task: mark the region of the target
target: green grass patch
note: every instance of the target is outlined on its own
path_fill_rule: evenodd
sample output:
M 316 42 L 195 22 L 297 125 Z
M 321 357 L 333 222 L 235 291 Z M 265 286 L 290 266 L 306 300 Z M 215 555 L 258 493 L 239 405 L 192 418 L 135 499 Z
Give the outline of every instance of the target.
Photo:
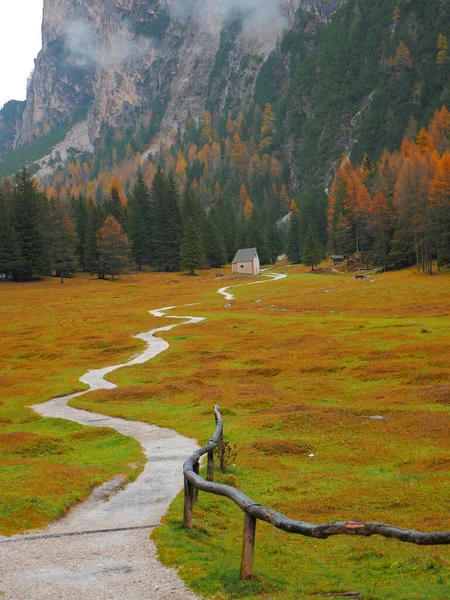
M 114 390 L 100 391 L 75 399 L 71 404 L 97 412 L 139 420 L 171 428 L 205 443 L 214 430 L 213 406 L 216 402 L 224 409 L 226 438 L 237 446 L 236 465 L 217 480 L 238 487 L 256 501 L 293 518 L 319 523 L 350 519 L 382 521 L 425 530 L 450 530 L 449 493 L 450 457 L 449 427 L 450 327 L 446 314 L 448 303 L 448 275 L 432 278 L 407 271 L 382 275 L 368 288 L 349 277 L 311 277 L 295 266 L 290 278 L 265 285 L 238 288 L 231 308 L 224 309 L 224 299 L 212 293 L 219 283 L 203 274 L 193 283 L 180 284 L 171 305 L 202 301 L 199 306 L 179 309 L 173 314 L 193 314 L 207 318 L 201 324 L 187 324 L 162 334 L 172 345 L 154 361 L 115 372 L 110 378 L 122 386 Z M 219 598 L 268 598 L 276 600 L 316 598 L 325 593 L 357 591 L 367 599 L 440 599 L 450 596 L 450 556 L 446 547 L 418 547 L 374 537 L 370 539 L 337 537 L 322 542 L 288 534 L 258 522 L 254 581 L 239 582 L 243 513 L 228 500 L 200 493 L 192 532 L 181 529 L 182 497 L 175 500 L 163 524 L 154 534 L 162 562 L 175 567 L 194 591 Z M 36 323 L 46 321 L 37 307 L 32 314 L 16 312 L 26 334 L 14 329 L 14 346 L 16 354 L 39 352 L 41 385 L 35 385 L 36 371 L 19 380 L 13 369 L 6 373 L 13 383 L 0 416 L 13 419 L 11 430 L 45 436 L 49 424 L 39 425 L 39 421 L 18 422 L 31 416 L 22 406 L 34 396 L 43 398 L 62 385 L 76 387 L 74 360 L 79 367 L 79 374 L 92 367 L 126 361 L 139 348 L 129 336 L 171 322 L 147 316 L 146 311 L 167 304 L 166 276 L 157 274 L 127 280 L 114 290 L 118 303 L 95 282 L 86 305 L 81 303 L 91 282 L 70 283 L 70 297 L 79 299 L 75 308 L 72 299 L 53 298 L 59 288 L 20 300 L 22 308 L 36 307 L 37 297 L 51 316 L 53 299 L 66 309 L 63 328 L 38 332 Z M 47 448 L 54 452 L 76 448 L 68 430 L 62 440 L 55 432 L 56 445 Z M 33 336 L 42 340 L 43 348 L 29 342 Z M 111 363 L 110 346 L 120 349 Z M 51 366 L 57 354 L 60 368 L 52 370 Z M 416 333 L 422 328 L 432 331 L 433 335 Z M 71 334 L 65 339 L 69 317 Z

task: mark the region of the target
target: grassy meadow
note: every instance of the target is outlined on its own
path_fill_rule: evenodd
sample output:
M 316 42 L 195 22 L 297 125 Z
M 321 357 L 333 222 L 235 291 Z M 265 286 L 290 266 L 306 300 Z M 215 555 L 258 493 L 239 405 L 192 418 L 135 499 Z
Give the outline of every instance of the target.
M 2 401 L 0 408 L 0 437 L 2 476 L 0 485 L 7 502 L 0 501 L 0 522 L 3 533 L 22 531 L 56 516 L 55 493 L 59 515 L 72 500 L 84 498 L 91 486 L 119 472 L 132 478 L 142 460 L 137 443 L 100 429 L 96 435 L 77 425 L 37 418 L 27 405 L 83 388 L 77 379 L 87 368 L 104 366 L 128 359 L 141 345 L 130 336 L 171 322 L 148 315 L 148 309 L 197 302 L 202 303 L 173 313 L 207 317 L 203 323 L 178 327 L 163 334 L 172 347 L 147 364 L 116 371 L 109 378 L 121 387 L 76 398 L 71 405 L 110 415 L 150 422 L 173 428 L 204 443 L 214 431 L 212 406 L 217 401 L 225 417 L 225 437 L 237 447 L 236 464 L 216 479 L 239 487 L 256 501 L 294 518 L 320 523 L 341 520 L 371 520 L 424 530 L 450 530 L 450 343 L 450 276 L 447 272 L 430 277 L 410 270 L 373 276 L 372 280 L 357 281 L 350 275 L 313 275 L 300 267 L 290 267 L 288 279 L 236 289 L 232 306 L 215 291 L 229 280 L 216 280 L 214 271 L 196 278 L 151 274 L 123 277 L 118 283 L 100 282 L 81 276 L 62 285 L 52 280 L 34 284 L 0 286 L 1 343 Z M 287 534 L 258 522 L 254 578 L 250 583 L 238 581 L 242 536 L 243 513 L 228 500 L 200 493 L 192 532 L 181 529 L 182 497 L 174 501 L 163 526 L 153 533 L 162 561 L 175 567 L 195 591 L 217 598 L 263 598 L 289 600 L 324 597 L 332 592 L 357 592 L 367 600 L 443 599 L 450 597 L 450 551 L 448 547 L 418 547 L 380 538 L 337 537 L 322 541 Z M 30 453 L 29 447 L 58 447 L 58 451 Z M 27 509 L 16 515 L 13 509 L 17 504 Z
M 142 341 L 133 339 L 132 335 L 150 329 L 155 319 L 148 314 L 149 309 L 166 304 L 176 283 L 183 289 L 178 296 L 187 300 L 198 299 L 198 292 L 191 292 L 188 285 L 183 285 L 185 278 L 143 274 L 138 276 L 127 276 L 116 282 L 102 282 L 87 276 L 80 275 L 60 285 L 58 278 L 24 284 L 0 284 L 0 535 L 11 535 L 44 526 L 54 519 L 63 515 L 71 505 L 86 498 L 94 487 L 117 475 L 122 475 L 124 482 L 134 479 L 141 470 L 145 458 L 138 443 L 106 428 L 91 428 L 56 419 L 43 419 L 27 406 L 86 388 L 77 379 L 90 368 L 106 366 L 126 361 L 144 345 Z M 199 287 L 213 285 L 213 274 L 197 278 Z

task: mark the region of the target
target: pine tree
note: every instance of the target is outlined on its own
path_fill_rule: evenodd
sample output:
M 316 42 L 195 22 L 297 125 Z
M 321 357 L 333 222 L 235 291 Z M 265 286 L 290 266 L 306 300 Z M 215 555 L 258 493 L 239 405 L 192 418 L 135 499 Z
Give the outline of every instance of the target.
M 114 277 L 124 272 L 130 266 L 131 256 L 131 251 L 129 242 L 127 237 L 117 220 L 113 216 L 109 215 L 100 229 L 97 234 L 98 260 L 97 271 L 101 279 L 110 274 L 113 281 Z
M 225 245 L 227 262 L 230 262 L 233 258 L 235 253 L 236 231 L 236 216 L 235 212 L 232 208 L 231 203 L 224 198 L 222 194 L 216 198 L 216 201 L 211 212 L 211 219 L 215 222 L 216 226 L 223 238 Z
M 174 178 L 172 177 L 167 181 L 163 172 L 159 168 L 153 181 L 151 194 L 153 222 L 153 265 L 159 271 L 177 271 L 180 267 L 180 246 L 182 234 L 182 228 L 178 192 Z
M 306 239 L 308 228 L 312 227 L 314 235 L 321 246 L 325 247 L 327 243 L 326 226 L 327 228 L 327 216 L 328 198 L 323 188 L 316 186 L 312 186 L 305 190 L 296 201 L 299 210 L 300 220 L 300 238 L 302 245 Z
M 414 244 L 414 235 L 408 223 L 404 221 L 399 221 L 393 235 L 392 246 L 388 258 L 388 265 L 394 268 L 402 268 L 408 266 L 413 265 L 415 261 Z
M 192 218 L 195 222 L 201 234 L 203 253 L 206 254 L 206 250 L 208 237 L 207 224 L 207 215 L 199 197 L 189 181 L 184 192 L 182 204 L 181 208 L 181 212 L 183 227 L 186 227 L 188 221 Z
M 197 223 L 194 218 L 190 218 L 187 223 L 181 245 L 181 266 L 185 269 L 189 269 L 192 276 L 194 273 L 194 269 L 202 267 L 205 261 L 201 233 Z
M 393 213 L 392 208 L 389 204 L 387 199 L 379 189 L 372 200 L 370 215 L 370 222 L 372 237 L 372 259 L 374 264 L 382 266 L 383 270 L 387 270 L 388 266 L 387 256 L 388 257 L 390 241 L 392 236 L 392 228 Z
M 303 247 L 302 254 L 302 262 L 307 266 L 311 266 L 311 271 L 313 271 L 315 266 L 319 265 L 322 259 L 322 255 L 320 247 L 315 237 L 311 225 L 308 230 L 305 242 Z
M 48 216 L 48 203 L 46 197 L 37 190 L 37 182 L 25 168 L 14 177 L 13 197 L 14 213 L 14 220 L 20 253 L 22 260 L 20 273 L 16 270 L 15 278 L 30 280 L 34 274 L 49 274 L 48 246 L 44 231 L 49 231 L 45 227 Z
M 110 194 L 104 201 L 104 210 L 107 215 L 112 215 L 123 227 L 125 219 L 125 210 L 122 204 L 118 188 L 114 184 L 111 188 Z
M 60 277 L 62 283 L 64 283 L 64 278 L 75 273 L 78 263 L 76 255 L 76 244 L 77 242 L 75 230 L 75 226 L 62 206 L 53 204 L 50 213 L 50 219 L 51 231 L 50 235 L 51 249 L 50 256 L 51 264 L 51 268 L 56 271 L 56 276 Z
M 208 261 L 211 268 L 219 268 L 224 266 L 227 261 L 227 257 L 225 245 L 222 234 L 221 234 L 212 218 L 208 219 L 208 233 L 207 256 Z
M 136 182 L 133 189 L 130 200 L 129 230 L 129 234 L 132 246 L 132 256 L 139 270 L 141 270 L 142 265 L 151 263 L 151 227 L 149 191 L 145 183 L 141 170 L 139 170 L 137 176 Z
M 85 266 L 85 270 L 90 273 L 93 274 L 98 272 L 98 264 L 99 254 L 97 240 L 97 233 L 103 222 L 104 216 L 101 208 L 92 202 L 88 206 L 88 216 L 86 229 L 85 248 L 84 256 Z
M 72 211 L 74 216 L 77 239 L 76 248 L 76 252 L 78 260 L 78 264 L 81 270 L 85 270 L 85 248 L 88 219 L 88 214 L 86 201 L 85 197 L 81 195 L 76 199 L 72 199 Z
M 266 231 L 267 249 L 269 254 L 270 260 L 274 265 L 277 260 L 278 256 L 283 252 L 283 240 L 279 229 L 276 224 L 269 224 Z
M 261 264 L 267 264 L 271 262 L 271 257 L 269 253 L 267 244 L 266 233 L 261 214 L 261 210 L 255 209 L 246 224 L 245 245 L 247 248 L 256 247 Z
M 0 273 L 9 275 L 20 270 L 22 261 L 16 234 L 13 224 L 11 212 L 7 207 L 6 198 L 0 188 Z

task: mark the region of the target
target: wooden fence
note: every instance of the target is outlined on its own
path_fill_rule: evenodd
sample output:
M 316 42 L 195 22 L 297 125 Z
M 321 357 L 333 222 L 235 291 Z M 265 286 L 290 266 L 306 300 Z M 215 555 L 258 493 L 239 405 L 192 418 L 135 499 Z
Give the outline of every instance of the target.
M 355 535 L 367 537 L 377 535 L 419 545 L 439 545 L 450 544 L 450 531 L 427 533 L 401 528 L 378 522 L 337 522 L 317 525 L 302 521 L 293 520 L 254 501 L 237 489 L 227 485 L 214 483 L 214 451 L 223 435 L 223 419 L 219 409 L 215 405 L 216 431 L 206 446 L 199 449 L 184 462 L 184 526 L 189 529 L 193 527 L 193 511 L 198 495 L 198 490 L 229 498 L 244 511 L 244 523 L 243 548 L 240 577 L 242 580 L 251 579 L 255 545 L 256 523 L 258 519 L 269 523 L 278 528 L 288 532 L 318 539 L 324 539 L 336 535 Z M 201 456 L 208 454 L 207 469 L 207 481 L 199 475 L 199 463 Z

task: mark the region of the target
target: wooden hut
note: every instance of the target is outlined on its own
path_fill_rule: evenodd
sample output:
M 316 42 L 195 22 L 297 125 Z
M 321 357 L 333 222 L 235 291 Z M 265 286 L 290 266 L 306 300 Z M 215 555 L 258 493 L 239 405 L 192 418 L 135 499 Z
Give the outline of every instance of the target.
M 232 270 L 233 274 L 259 275 L 261 271 L 260 266 L 260 261 L 257 252 L 257 248 L 250 248 L 246 249 L 239 249 L 232 263 Z

